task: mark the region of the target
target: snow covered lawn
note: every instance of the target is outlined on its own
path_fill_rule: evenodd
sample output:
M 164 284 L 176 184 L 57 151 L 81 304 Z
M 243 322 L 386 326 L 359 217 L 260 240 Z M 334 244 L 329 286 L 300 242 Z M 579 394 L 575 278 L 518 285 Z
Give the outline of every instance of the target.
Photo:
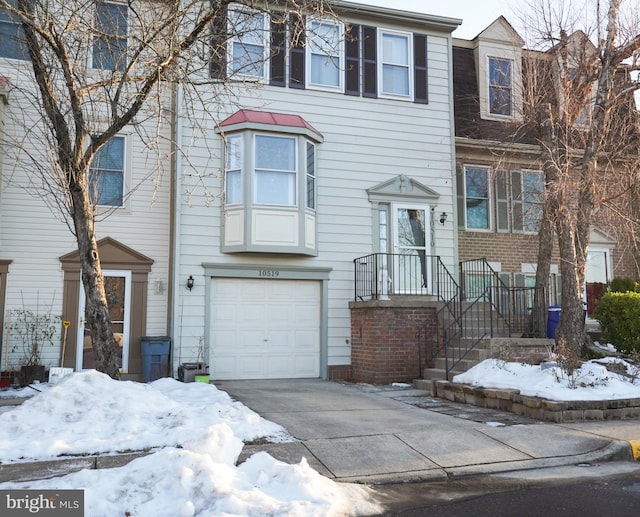
M 600 400 L 640 398 L 640 372 L 638 368 L 618 358 L 609 357 L 582 363 L 580 368 L 570 375 L 557 366 L 544 369 L 539 365 L 533 365 L 503 361 L 496 359 L 487 359 L 469 370 L 454 377 L 452 382 L 471 385 L 478 387 L 504 389 L 518 389 L 522 395 L 539 397 L 555 401 Z M 606 368 L 607 363 L 612 368 L 625 373 L 617 373 Z
M 244 444 L 262 437 L 274 442 L 294 441 L 281 426 L 263 418 L 212 385 L 200 383 L 184 383 L 171 379 L 161 379 L 149 384 L 113 380 L 95 371 L 70 374 L 55 385 L 35 385 L 42 393 L 26 387 L 18 395 L 35 395 L 16 408 L 0 414 L 0 463 L 4 464 L 94 453 L 110 454 L 123 451 L 152 450 L 152 454 L 135 460 L 123 467 L 100 470 L 86 470 L 53 479 L 30 482 L 0 484 L 0 489 L 84 489 L 86 515 L 93 517 L 124 515 L 135 517 L 240 516 L 325 516 L 372 515 L 381 511 L 368 488 L 353 484 L 337 483 L 320 475 L 303 460 L 297 465 L 284 464 L 263 452 L 254 455 L 241 465 L 235 465 Z

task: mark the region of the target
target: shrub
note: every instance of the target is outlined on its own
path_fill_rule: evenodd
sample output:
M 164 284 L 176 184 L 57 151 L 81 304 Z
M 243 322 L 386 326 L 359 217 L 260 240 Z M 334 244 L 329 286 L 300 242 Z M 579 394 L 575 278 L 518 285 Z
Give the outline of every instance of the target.
M 610 282 L 609 287 L 610 292 L 624 293 L 629 292 L 638 292 L 638 283 L 632 279 L 627 277 L 616 277 Z
M 598 301 L 595 309 L 594 318 L 599 321 L 601 327 L 603 339 L 615 346 L 620 352 L 629 353 L 635 351 L 640 352 L 640 293 L 634 292 L 609 292 Z

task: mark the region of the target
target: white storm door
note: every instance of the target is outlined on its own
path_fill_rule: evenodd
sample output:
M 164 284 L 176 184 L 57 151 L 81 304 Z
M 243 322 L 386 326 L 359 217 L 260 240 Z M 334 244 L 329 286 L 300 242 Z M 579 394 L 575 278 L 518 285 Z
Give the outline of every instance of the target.
M 394 255 L 392 269 L 389 273 L 392 291 L 397 294 L 425 294 L 431 292 L 431 262 L 428 252 L 430 248 L 430 240 L 429 207 L 425 205 L 410 205 L 392 204 L 392 212 Z
M 106 295 L 115 339 L 118 346 L 118 365 L 121 371 L 126 373 L 128 371 L 131 286 L 131 271 L 103 270 Z M 85 309 L 86 301 L 84 289 L 81 282 L 79 297 L 78 324 L 76 358 L 76 371 L 80 371 L 95 368 L 95 363 L 91 337 L 91 329 L 86 323 Z

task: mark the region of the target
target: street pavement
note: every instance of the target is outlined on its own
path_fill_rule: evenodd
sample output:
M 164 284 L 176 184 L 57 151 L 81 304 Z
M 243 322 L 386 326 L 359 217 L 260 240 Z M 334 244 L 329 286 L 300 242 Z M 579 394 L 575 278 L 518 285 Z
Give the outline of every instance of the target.
M 304 457 L 312 467 L 327 477 L 340 481 L 368 483 L 443 480 L 481 474 L 492 474 L 571 465 L 600 463 L 611 461 L 634 461 L 632 446 L 640 439 L 640 420 L 556 424 L 540 422 L 508 413 L 435 399 L 425 391 L 403 386 L 377 386 L 317 380 L 297 380 L 219 381 L 217 387 L 266 418 L 281 425 L 298 441 L 293 443 L 245 445 L 241 459 L 263 449 L 276 458 L 289 463 L 297 463 Z

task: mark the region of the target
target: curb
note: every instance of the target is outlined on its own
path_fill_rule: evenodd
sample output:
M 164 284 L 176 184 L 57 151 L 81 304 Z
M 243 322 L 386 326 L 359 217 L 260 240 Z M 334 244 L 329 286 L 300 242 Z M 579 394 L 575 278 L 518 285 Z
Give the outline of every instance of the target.
M 139 452 L 126 453 L 113 455 L 77 457 L 43 461 L 4 464 L 0 465 L 0 483 L 32 481 L 57 477 L 85 469 L 100 469 L 120 467 L 127 464 L 137 458 L 148 455 L 151 451 L 137 451 Z

